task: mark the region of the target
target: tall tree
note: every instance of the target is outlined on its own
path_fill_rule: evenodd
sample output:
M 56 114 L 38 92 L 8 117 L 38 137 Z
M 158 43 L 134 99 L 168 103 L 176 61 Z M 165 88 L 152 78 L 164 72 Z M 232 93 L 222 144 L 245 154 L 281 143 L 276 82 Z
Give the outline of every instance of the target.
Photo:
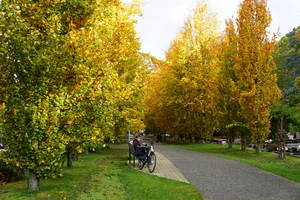
M 1 44 L 0 55 L 0 99 L 3 111 L 3 134 L 10 152 L 6 161 L 10 162 L 23 169 L 29 169 L 30 175 L 28 186 L 28 192 L 39 190 L 39 179 L 57 176 L 60 172 L 63 155 L 69 146 L 81 152 L 87 146 L 100 144 L 106 137 L 117 138 L 112 132 L 116 129 L 117 120 L 122 117 L 126 117 L 126 121 L 122 125 L 129 128 L 130 116 L 138 121 L 142 117 L 137 114 L 133 116 L 142 105 L 142 101 L 139 94 L 143 86 L 142 80 L 143 76 L 142 60 L 139 52 L 139 43 L 134 30 L 134 21 L 130 16 L 139 13 L 137 1 L 131 5 L 122 4 L 119 0 L 110 1 L 104 0 L 80 1 L 76 0 L 64 1 L 1 1 L 0 24 L 0 40 Z M 121 110 L 119 106 L 124 106 L 126 111 Z
M 218 43 L 218 28 L 219 22 L 215 13 L 210 12 L 206 1 L 201 1 L 195 8 L 190 16 L 187 18 L 183 27 L 179 32 L 175 40 L 171 44 L 169 49 L 166 54 L 166 64 L 160 68 L 161 78 L 164 80 L 159 82 L 162 86 L 159 86 L 160 91 L 156 97 L 157 105 L 160 105 L 160 112 L 164 114 L 164 117 L 160 117 L 160 122 L 165 122 L 163 129 L 167 127 L 171 134 L 186 133 L 190 134 L 196 138 L 206 139 L 210 138 L 216 126 L 215 100 L 217 75 L 218 69 L 216 53 L 216 47 Z
M 65 149 L 65 143 L 61 142 L 63 134 L 59 129 L 60 125 L 59 120 L 61 116 L 61 103 L 60 99 L 56 98 L 56 88 L 59 84 L 60 68 L 63 47 L 65 30 L 58 21 L 62 16 L 57 10 L 54 2 L 43 2 L 27 1 L 26 4 L 20 1 L 1 1 L 1 63 L 1 102 L 4 103 L 4 113 L 3 134 L 8 146 L 10 162 L 23 169 L 29 169 L 29 175 L 28 190 L 29 192 L 38 190 L 40 177 L 48 178 L 57 175 L 60 171 L 60 162 Z M 60 8 L 67 10 L 67 4 Z M 76 10 L 80 5 L 72 7 Z M 54 5 L 49 7 L 48 3 Z
M 238 80 L 237 83 L 238 99 L 240 106 L 240 114 L 245 117 L 247 127 L 251 133 L 252 139 L 256 146 L 256 151 L 260 152 L 261 145 L 270 132 L 270 106 L 276 103 L 281 95 L 276 83 L 276 68 L 272 58 L 275 45 L 275 37 L 270 42 L 267 30 L 271 22 L 271 15 L 267 7 L 267 0 L 245 0 L 240 4 L 237 21 L 237 45 L 238 49 L 237 53 L 238 57 L 237 63 L 235 66 L 235 71 Z
M 300 55 L 298 55 L 299 47 L 298 43 L 300 38 L 297 38 L 297 30 L 299 30 L 299 26 L 297 29 L 294 29 L 281 38 L 277 43 L 275 51 L 273 57 L 277 67 L 278 81 L 278 85 L 284 95 L 285 100 L 284 111 L 283 126 L 286 131 L 299 131 L 297 117 L 298 119 L 297 105 L 299 102 L 299 92 L 295 86 L 295 80 L 299 75 L 299 69 Z M 271 119 L 272 127 L 272 134 L 269 136 L 273 139 L 276 139 L 279 128 L 281 121 L 281 113 L 283 106 L 282 101 L 277 105 L 272 107 L 272 121 Z
M 69 155 L 74 150 L 79 151 L 99 145 L 100 142 L 108 138 L 113 141 L 119 138 L 131 128 L 136 129 L 142 126 L 141 120 L 143 112 L 142 106 L 144 97 L 142 94 L 143 88 L 143 79 L 145 72 L 142 61 L 142 57 L 139 52 L 140 44 L 136 37 L 136 33 L 134 29 L 135 20 L 129 17 L 140 13 L 138 1 L 131 5 L 123 5 L 118 1 L 102 1 L 95 3 L 96 7 L 93 14 L 88 19 L 84 28 L 77 29 L 73 28 L 68 34 L 68 45 L 70 57 L 77 58 L 71 64 L 71 78 L 75 74 L 76 76 L 70 79 L 67 85 L 69 92 L 76 96 L 76 101 L 72 103 L 67 116 L 69 123 L 66 127 L 66 132 L 72 142 L 68 143 Z M 76 118 L 72 113 L 78 114 Z
M 237 79 L 234 69 L 237 59 L 237 40 L 236 31 L 234 26 L 234 22 L 231 18 L 226 21 L 226 27 L 221 46 L 220 55 L 220 69 L 218 85 L 218 92 L 219 92 L 217 100 L 218 104 L 217 104 L 220 117 L 218 117 L 218 121 L 221 133 L 226 135 L 227 141 L 231 149 L 235 138 L 240 136 L 239 132 L 242 119 L 242 117 L 238 115 L 239 105 L 236 96 L 236 91 L 234 90 Z

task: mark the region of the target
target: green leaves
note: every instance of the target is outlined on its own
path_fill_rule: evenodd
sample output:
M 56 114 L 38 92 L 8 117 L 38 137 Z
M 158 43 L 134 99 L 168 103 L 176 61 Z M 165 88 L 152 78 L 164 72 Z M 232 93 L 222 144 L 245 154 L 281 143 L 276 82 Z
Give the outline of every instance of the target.
M 61 163 L 68 146 L 80 152 L 91 146 L 96 146 L 101 143 L 107 138 L 114 140 L 123 136 L 129 128 L 136 129 L 142 127 L 144 75 L 146 75 L 141 54 L 139 52 L 140 45 L 134 29 L 134 22 L 130 15 L 137 13 L 137 6 L 123 5 L 119 0 L 113 1 L 80 1 L 76 0 L 66 1 L 16 1 L 12 2 L 4 0 L 0 6 L 0 47 L 0 89 L 1 117 L 5 119 L 3 123 L 3 132 L 10 150 L 9 160 L 21 168 L 29 168 L 40 177 L 52 177 L 60 173 Z

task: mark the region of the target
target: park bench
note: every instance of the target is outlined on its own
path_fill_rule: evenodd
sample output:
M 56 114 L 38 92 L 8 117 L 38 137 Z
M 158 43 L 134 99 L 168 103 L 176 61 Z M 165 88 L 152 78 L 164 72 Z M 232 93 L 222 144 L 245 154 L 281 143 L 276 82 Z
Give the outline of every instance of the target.
M 135 167 L 135 157 L 136 159 L 135 155 L 135 151 L 134 146 L 131 140 L 129 143 L 128 141 L 129 149 L 129 162 L 131 165 L 131 160 L 133 160 L 133 167 Z

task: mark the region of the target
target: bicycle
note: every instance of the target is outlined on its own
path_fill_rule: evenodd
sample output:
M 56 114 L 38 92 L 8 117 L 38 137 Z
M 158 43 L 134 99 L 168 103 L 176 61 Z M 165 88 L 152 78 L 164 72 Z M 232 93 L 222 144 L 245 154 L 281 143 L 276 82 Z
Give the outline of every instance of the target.
M 137 156 L 138 162 L 138 166 L 141 171 L 145 165 L 147 166 L 150 173 L 151 173 L 155 170 L 156 164 L 156 156 L 154 152 L 154 148 L 153 141 L 147 138 L 146 138 L 142 140 L 146 140 L 150 142 L 150 150 L 143 155 L 141 156 Z M 146 147 L 148 146 L 148 143 L 143 143 L 142 145 Z

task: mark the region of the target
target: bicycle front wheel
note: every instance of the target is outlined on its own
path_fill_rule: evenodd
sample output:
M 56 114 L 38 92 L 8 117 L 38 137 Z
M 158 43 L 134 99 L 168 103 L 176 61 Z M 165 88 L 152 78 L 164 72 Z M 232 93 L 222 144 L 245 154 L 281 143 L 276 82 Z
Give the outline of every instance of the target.
M 154 152 L 152 152 L 149 157 L 148 160 L 148 169 L 151 174 L 155 169 L 156 165 L 156 156 Z
M 138 166 L 140 170 L 142 170 L 145 164 L 143 161 L 143 159 L 139 159 L 138 162 Z

